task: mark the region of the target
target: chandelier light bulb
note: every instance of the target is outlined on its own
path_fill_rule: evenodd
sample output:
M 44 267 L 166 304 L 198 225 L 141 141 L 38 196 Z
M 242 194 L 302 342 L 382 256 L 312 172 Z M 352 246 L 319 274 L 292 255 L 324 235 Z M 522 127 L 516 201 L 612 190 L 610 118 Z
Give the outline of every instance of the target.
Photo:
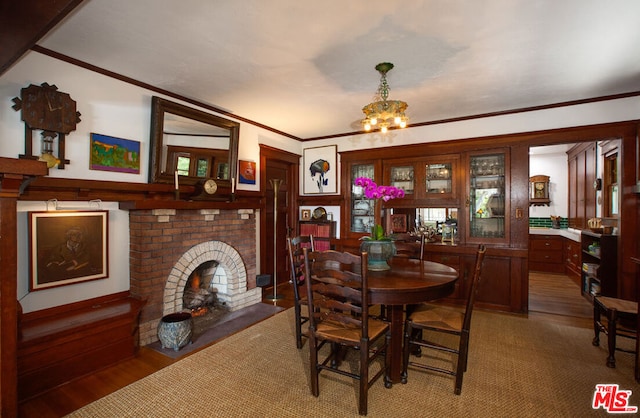
M 394 121 L 395 125 L 400 125 L 401 123 L 401 117 L 399 116 L 395 116 Z
M 365 123 L 364 127 L 365 131 L 370 131 L 371 129 L 371 124 L 367 122 L 368 123 Z
M 399 128 L 405 128 L 406 126 L 406 121 L 404 120 L 402 120 L 399 126 L 401 127 Z
M 385 125 L 381 127 L 381 131 L 382 133 L 386 133 L 387 131 L 387 126 Z
M 374 117 L 370 119 L 370 124 L 372 125 L 376 125 L 377 123 L 377 119 L 378 118 Z

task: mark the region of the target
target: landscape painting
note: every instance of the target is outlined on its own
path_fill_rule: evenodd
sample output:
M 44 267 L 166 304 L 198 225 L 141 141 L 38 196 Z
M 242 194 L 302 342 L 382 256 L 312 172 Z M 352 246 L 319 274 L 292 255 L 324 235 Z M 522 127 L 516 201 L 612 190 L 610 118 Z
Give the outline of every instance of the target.
M 91 141 L 90 170 L 96 170 L 127 173 L 136 174 L 140 174 L 140 142 L 95 133 L 91 133 Z

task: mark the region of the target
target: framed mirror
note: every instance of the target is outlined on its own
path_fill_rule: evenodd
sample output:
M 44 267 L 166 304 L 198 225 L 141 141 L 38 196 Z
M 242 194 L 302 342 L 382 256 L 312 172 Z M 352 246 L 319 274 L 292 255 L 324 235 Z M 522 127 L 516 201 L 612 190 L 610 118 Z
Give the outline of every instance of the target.
M 174 183 L 177 171 L 180 183 L 193 185 L 204 179 L 214 179 L 218 185 L 229 189 L 230 194 L 232 180 L 236 179 L 239 132 L 239 123 L 154 96 L 152 102 L 149 183 Z

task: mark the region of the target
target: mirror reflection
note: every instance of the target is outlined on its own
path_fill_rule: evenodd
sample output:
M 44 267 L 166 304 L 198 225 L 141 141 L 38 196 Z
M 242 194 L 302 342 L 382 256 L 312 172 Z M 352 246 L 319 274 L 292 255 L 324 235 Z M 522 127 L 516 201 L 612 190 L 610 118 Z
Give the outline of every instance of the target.
M 230 187 L 231 182 L 235 177 L 237 161 L 238 136 L 239 124 L 213 115 L 156 97 L 153 97 L 152 121 L 150 182 L 172 183 L 176 172 L 180 175 L 182 183 L 192 184 L 203 178 L 213 178 L 221 185 Z

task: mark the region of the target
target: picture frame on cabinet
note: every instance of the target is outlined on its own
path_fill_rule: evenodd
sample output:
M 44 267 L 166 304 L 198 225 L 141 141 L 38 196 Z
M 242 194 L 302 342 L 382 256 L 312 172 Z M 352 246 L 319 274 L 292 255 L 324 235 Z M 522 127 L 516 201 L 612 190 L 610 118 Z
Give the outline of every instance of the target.
M 99 210 L 97 211 L 67 211 L 29 212 L 29 257 L 30 273 L 29 290 L 34 291 L 99 279 L 108 278 L 108 211 Z
M 337 182 L 338 170 L 336 162 L 337 156 L 337 146 L 334 145 L 319 147 L 309 148 L 303 149 L 303 194 L 333 194 L 337 193 Z
M 309 209 L 302 209 L 301 212 L 301 219 L 306 221 L 311 219 L 311 210 Z
M 407 233 L 407 214 L 390 214 L 391 221 L 391 225 L 392 233 Z

